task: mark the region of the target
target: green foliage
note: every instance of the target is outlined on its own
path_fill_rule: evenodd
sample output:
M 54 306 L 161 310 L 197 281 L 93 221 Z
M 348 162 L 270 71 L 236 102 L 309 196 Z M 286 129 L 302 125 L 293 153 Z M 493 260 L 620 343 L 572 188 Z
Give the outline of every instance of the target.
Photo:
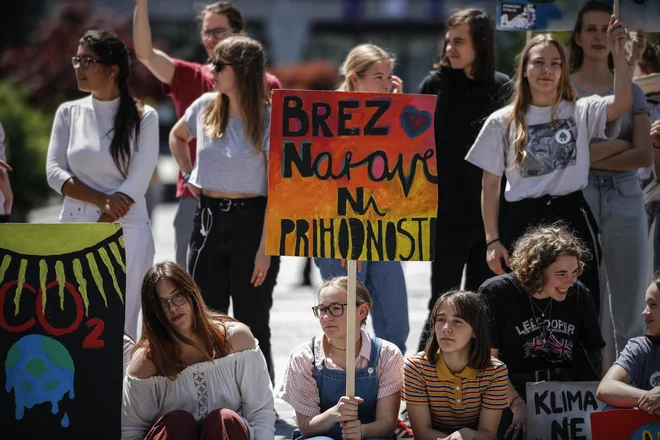
M 27 89 L 10 82 L 0 82 L 0 122 L 3 126 L 6 134 L 5 144 L 8 162 L 14 169 L 9 175 L 14 197 L 14 202 L 12 212 L 13 219 L 19 221 L 24 220 L 28 211 L 42 205 L 52 193 L 47 183 L 46 176 L 46 158 L 53 118 L 52 115 L 46 115 L 42 111 L 27 104 L 28 98 Z

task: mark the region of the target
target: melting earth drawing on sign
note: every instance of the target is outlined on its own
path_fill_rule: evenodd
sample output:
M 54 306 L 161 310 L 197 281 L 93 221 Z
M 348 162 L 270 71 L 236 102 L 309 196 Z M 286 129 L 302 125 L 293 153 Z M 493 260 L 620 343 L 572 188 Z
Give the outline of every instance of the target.
M 15 416 L 17 420 L 21 420 L 24 415 L 25 408 L 31 408 L 35 405 L 51 402 L 53 414 L 57 414 L 59 410 L 59 403 L 68 392 L 70 400 L 74 398 L 74 377 L 75 367 L 71 356 L 66 348 L 57 340 L 41 335 L 27 335 L 18 340 L 8 351 L 5 363 L 6 383 L 6 389 L 7 393 L 14 391 L 16 409 Z M 62 427 L 69 427 L 69 422 L 68 416 L 65 412 L 61 422 Z

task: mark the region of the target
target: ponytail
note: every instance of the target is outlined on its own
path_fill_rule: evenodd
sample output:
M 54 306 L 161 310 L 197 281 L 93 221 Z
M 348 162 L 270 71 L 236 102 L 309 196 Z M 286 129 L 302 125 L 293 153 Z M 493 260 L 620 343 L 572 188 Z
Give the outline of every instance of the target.
M 119 104 L 111 131 L 113 135 L 110 147 L 110 153 L 114 163 L 124 178 L 127 177 L 131 161 L 131 139 L 135 144 L 135 151 L 138 151 L 141 119 L 143 115 L 143 106 L 141 102 L 133 98 L 128 87 L 131 60 L 126 45 L 114 32 L 105 30 L 89 30 L 79 41 L 80 45 L 88 45 L 93 52 L 97 55 L 104 66 L 111 66 L 116 65 L 118 69 L 115 81 L 120 91 Z
M 141 120 L 143 112 L 143 108 L 142 103 L 138 100 L 134 99 L 130 93 L 126 79 L 120 74 L 117 79 L 120 92 L 119 105 L 115 115 L 113 127 L 114 133 L 110 146 L 110 151 L 112 159 L 124 178 L 127 176 L 131 161 L 131 138 L 133 138 L 136 152 L 138 151 Z

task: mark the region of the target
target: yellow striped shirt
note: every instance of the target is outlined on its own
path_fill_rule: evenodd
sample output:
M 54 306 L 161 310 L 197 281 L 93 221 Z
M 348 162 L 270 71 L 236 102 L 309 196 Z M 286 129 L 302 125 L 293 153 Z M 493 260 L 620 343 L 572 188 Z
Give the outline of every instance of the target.
M 464 427 L 477 429 L 481 408 L 502 410 L 508 407 L 507 394 L 508 373 L 506 365 L 492 356 L 490 367 L 478 371 L 468 367 L 458 374 L 452 374 L 439 353 L 436 365 L 431 364 L 424 353 L 421 352 L 406 359 L 404 369 L 404 387 L 402 397 L 407 404 L 421 404 L 429 406 L 433 428 L 448 433 Z

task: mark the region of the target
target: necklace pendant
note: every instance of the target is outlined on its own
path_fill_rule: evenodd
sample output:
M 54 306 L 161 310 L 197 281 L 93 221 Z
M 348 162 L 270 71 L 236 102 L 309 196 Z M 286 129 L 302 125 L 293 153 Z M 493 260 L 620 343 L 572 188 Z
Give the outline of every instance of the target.
M 543 313 L 540 315 L 543 317 L 545 317 L 545 314 Z

